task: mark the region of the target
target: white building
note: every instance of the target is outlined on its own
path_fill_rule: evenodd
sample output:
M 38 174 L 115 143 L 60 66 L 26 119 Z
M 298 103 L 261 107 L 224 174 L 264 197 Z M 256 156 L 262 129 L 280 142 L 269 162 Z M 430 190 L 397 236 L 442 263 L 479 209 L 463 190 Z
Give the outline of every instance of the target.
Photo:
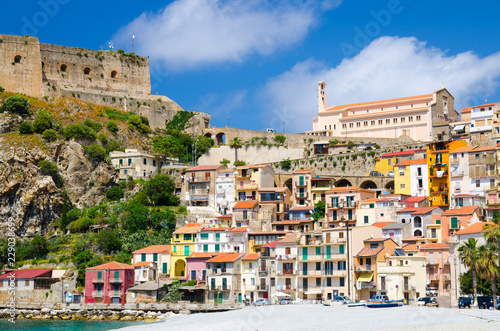
M 470 137 L 470 141 L 472 145 L 484 146 L 484 143 L 490 140 L 492 131 L 493 118 L 493 114 L 497 105 L 493 104 L 486 104 L 473 107 L 471 111 L 470 126 L 469 133 Z
M 241 292 L 241 275 L 242 263 L 241 259 L 245 255 L 241 253 L 235 253 L 231 254 L 220 254 L 206 261 L 207 269 L 208 302 L 213 302 L 217 305 L 218 304 L 242 302 L 243 298 Z
M 454 200 L 454 196 L 461 194 L 470 194 L 470 187 L 469 164 L 469 152 L 473 151 L 477 146 L 469 146 L 467 147 L 463 147 L 456 150 L 452 153 L 450 153 L 450 189 L 451 203 L 453 206 Z
M 227 230 L 226 228 L 203 228 L 197 232 L 196 236 L 195 253 L 207 252 L 224 253 L 234 252 L 228 241 Z
M 468 193 L 476 195 L 485 195 L 485 191 L 496 187 L 496 175 L 495 171 L 496 161 L 496 146 L 491 146 L 487 147 L 479 147 L 470 152 L 469 153 L 469 163 L 470 185 L 470 189 Z
M 249 242 L 248 234 L 254 231 L 251 227 L 233 227 L 235 228 L 228 229 L 226 233 L 227 238 L 231 251 L 241 253 L 249 253 L 248 240 Z
M 298 250 L 297 245 L 297 234 L 292 234 L 276 242 L 276 258 L 277 266 L 276 275 L 277 279 L 276 286 L 276 291 L 285 293 L 296 296 L 298 281 L 297 272 L 298 268 L 297 259 L 297 254 Z
M 155 262 L 157 265 L 159 274 L 169 275 L 170 271 L 169 267 L 171 251 L 171 245 L 152 245 L 132 252 L 133 256 L 132 261 L 132 266 L 140 262 Z
M 139 151 L 136 149 L 126 149 L 125 152 L 119 151 L 114 151 L 109 153 L 112 165 L 119 170 L 119 179 L 126 179 L 132 176 L 134 180 L 138 178 L 147 178 L 154 177 L 158 172 L 161 166 L 160 159 L 156 156 L 143 152 Z
M 157 264 L 154 262 L 139 262 L 133 265 L 134 269 L 134 281 L 136 286 L 142 283 L 155 280 L 157 279 Z
M 215 184 L 217 197 L 216 198 L 216 208 L 219 213 L 224 214 L 229 214 L 232 207 L 235 203 L 234 186 L 234 169 L 224 169 L 218 171 Z
M 244 300 L 248 301 L 252 304 L 258 298 L 257 285 L 258 276 L 259 262 L 260 262 L 258 253 L 247 254 L 242 260 L 241 281 L 241 292 Z

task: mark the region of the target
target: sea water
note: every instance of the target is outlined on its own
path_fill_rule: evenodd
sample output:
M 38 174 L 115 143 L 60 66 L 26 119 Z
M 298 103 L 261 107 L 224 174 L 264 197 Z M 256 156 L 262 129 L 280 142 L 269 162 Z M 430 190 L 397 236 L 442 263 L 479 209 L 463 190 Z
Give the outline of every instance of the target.
M 100 331 L 117 329 L 137 325 L 146 324 L 146 322 L 104 321 L 76 321 L 54 320 L 42 320 L 38 319 L 34 320 L 21 319 L 15 320 L 14 324 L 5 319 L 2 320 L 0 320 L 0 330 L 23 330 L 50 331 L 54 330 L 61 331 L 74 331 L 79 330 Z

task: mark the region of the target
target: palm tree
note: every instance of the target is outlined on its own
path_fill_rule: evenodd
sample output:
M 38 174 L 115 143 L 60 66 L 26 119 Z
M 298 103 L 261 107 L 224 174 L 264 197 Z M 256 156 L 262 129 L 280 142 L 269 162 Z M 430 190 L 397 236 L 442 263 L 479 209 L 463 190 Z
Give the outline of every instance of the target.
M 237 155 L 237 150 L 243 146 L 243 144 L 242 140 L 238 137 L 234 137 L 230 142 L 229 146 L 235 149 L 235 161 L 237 161 L 238 160 Z
M 483 278 L 491 280 L 492 286 L 493 308 L 495 308 L 497 303 L 496 296 L 497 289 L 496 283 L 499 273 L 497 262 L 497 258 L 494 252 L 499 248 L 495 247 L 492 250 L 490 246 L 483 246 L 478 247 L 478 271 L 479 275 Z
M 470 268 L 472 272 L 473 290 L 473 294 L 474 300 L 476 300 L 477 294 L 477 277 L 476 273 L 477 269 L 477 253 L 478 255 L 477 246 L 477 240 L 473 238 L 469 238 L 468 241 L 464 242 L 458 249 L 460 258 L 462 262 L 466 267 Z
M 483 230 L 485 231 L 484 236 L 488 244 L 492 248 L 496 248 L 496 252 L 498 260 L 497 261 L 500 267 L 500 213 L 495 213 L 493 217 L 490 221 L 490 223 L 488 223 L 483 226 Z

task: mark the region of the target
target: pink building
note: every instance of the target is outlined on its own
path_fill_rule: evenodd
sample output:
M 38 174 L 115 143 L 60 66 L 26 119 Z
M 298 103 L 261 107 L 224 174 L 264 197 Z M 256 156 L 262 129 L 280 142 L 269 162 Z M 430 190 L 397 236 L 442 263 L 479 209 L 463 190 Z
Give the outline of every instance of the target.
M 85 303 L 113 303 L 124 304 L 125 302 L 127 289 L 134 286 L 134 269 L 132 266 L 114 261 L 109 263 L 86 269 L 85 298 Z
M 325 221 L 328 223 L 329 227 L 339 227 L 340 223 L 344 223 L 348 222 L 349 226 L 356 226 L 356 210 L 360 207 L 360 203 L 368 199 L 376 197 L 376 191 L 374 191 L 353 186 L 347 186 L 345 187 L 337 187 L 327 191 L 326 194 L 326 210 Z
M 206 283 L 206 261 L 219 254 L 214 252 L 199 252 L 197 253 L 193 253 L 186 257 L 187 265 L 186 267 L 187 271 L 187 281 L 196 280 L 198 284 L 202 283 Z
M 454 108 L 454 98 L 444 87 L 433 93 L 422 95 L 400 98 L 343 105 L 328 107 L 325 90 L 326 82 L 318 82 L 318 116 L 313 119 L 313 134 L 348 138 L 353 137 L 367 138 L 371 137 L 390 138 L 396 138 L 404 134 L 415 140 L 426 141 L 431 141 L 438 138 L 447 139 L 446 132 L 444 137 L 441 131 L 433 133 L 433 119 L 438 119 L 443 122 L 458 121 L 458 114 Z

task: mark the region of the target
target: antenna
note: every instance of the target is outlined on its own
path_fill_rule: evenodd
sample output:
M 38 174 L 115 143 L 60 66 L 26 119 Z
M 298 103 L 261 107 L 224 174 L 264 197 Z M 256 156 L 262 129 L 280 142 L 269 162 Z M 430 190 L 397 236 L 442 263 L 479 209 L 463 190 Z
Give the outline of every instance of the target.
M 111 41 L 109 41 L 109 49 L 112 50 L 113 50 L 113 42 Z
M 134 45 L 135 35 L 132 35 L 132 54 L 134 51 Z

